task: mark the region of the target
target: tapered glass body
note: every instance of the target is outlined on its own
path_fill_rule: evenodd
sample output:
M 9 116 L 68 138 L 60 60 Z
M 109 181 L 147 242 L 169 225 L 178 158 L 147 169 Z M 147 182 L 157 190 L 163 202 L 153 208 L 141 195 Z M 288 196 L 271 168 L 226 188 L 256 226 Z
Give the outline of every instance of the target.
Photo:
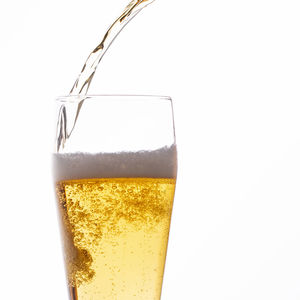
M 172 100 L 168 97 L 144 96 L 88 96 L 83 99 L 69 96 L 59 98 L 56 102 L 57 133 L 55 150 L 53 154 L 53 167 L 54 183 L 59 216 L 69 294 L 71 300 L 100 300 L 104 299 L 131 300 L 135 299 L 152 300 L 160 300 L 176 180 L 177 168 L 177 153 L 175 139 Z M 61 111 L 64 111 L 64 121 L 61 121 Z M 64 142 L 58 141 L 62 136 L 63 126 Z

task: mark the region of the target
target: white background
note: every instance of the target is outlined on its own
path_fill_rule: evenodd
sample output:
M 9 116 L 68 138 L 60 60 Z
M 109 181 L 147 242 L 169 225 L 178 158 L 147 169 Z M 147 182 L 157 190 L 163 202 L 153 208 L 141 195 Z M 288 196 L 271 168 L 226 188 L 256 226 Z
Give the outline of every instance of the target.
M 300 300 L 300 41 L 300 5 L 298 0 L 228 0 L 199 1 L 157 0 L 136 17 L 115 42 L 105 58 L 92 84 L 91 93 L 123 93 L 171 95 L 174 100 L 179 158 L 179 174 L 162 299 L 217 300 Z M 61 300 L 67 299 L 55 205 L 51 180 L 50 155 L 53 139 L 53 98 L 68 93 L 89 52 L 96 46 L 105 30 L 126 4 L 126 0 L 54 0 L 50 1 L 26 0 L 2 1 L 0 3 L 0 123 L 1 145 L 0 166 L 1 170 L 0 251 L 0 299 Z

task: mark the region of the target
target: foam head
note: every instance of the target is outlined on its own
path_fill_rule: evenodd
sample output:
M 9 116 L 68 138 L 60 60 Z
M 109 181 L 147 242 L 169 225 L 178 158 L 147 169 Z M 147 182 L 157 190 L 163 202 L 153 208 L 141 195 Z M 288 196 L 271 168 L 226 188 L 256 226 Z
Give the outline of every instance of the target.
M 132 178 L 136 177 L 155 178 L 176 178 L 177 170 L 177 154 L 176 147 L 172 146 L 167 148 L 167 147 L 152 151 L 129 152 L 109 153 L 95 153 L 97 154 L 83 153 L 57 154 L 53 154 L 53 172 L 55 181 L 80 179 L 89 178 Z

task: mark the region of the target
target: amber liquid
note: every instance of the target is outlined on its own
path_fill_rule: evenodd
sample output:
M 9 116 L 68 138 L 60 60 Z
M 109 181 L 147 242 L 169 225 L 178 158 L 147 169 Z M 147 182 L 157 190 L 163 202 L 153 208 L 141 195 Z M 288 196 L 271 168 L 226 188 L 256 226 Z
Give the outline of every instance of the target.
M 61 215 L 66 267 L 70 292 L 70 299 L 75 300 L 100 300 L 104 299 L 129 300 L 159 300 L 160 298 L 173 201 L 175 186 L 175 179 L 153 178 L 111 178 L 107 179 L 88 179 L 61 181 L 56 184 L 56 189 L 60 213 Z
M 86 61 L 70 92 L 70 95 L 86 95 L 97 68 L 103 56 L 114 40 L 127 23 L 145 7 L 149 4 L 155 0 L 131 0 L 120 16 L 114 21 L 105 34 L 102 39 L 95 49 L 91 52 Z

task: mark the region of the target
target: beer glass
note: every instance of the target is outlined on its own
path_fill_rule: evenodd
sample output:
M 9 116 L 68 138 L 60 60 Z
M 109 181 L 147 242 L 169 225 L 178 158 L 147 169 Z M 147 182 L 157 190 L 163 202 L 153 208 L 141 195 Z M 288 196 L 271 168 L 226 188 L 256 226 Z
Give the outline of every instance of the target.
M 66 274 L 71 300 L 111 299 L 124 300 L 160 300 L 177 171 L 177 159 L 173 115 L 172 101 L 169 97 L 155 96 L 103 96 L 71 96 L 61 97 L 56 101 L 57 123 L 56 149 L 53 154 L 53 171 L 63 245 Z

